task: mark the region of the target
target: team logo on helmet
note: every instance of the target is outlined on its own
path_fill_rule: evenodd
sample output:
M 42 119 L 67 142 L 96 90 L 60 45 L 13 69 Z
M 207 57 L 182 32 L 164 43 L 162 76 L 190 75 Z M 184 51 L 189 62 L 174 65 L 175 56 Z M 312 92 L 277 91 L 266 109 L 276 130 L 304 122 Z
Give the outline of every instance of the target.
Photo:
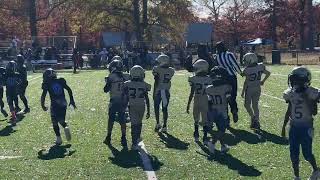
M 202 73 L 206 73 L 208 72 L 209 66 L 208 62 L 202 59 L 200 59 L 196 61 L 193 65 L 193 69 L 196 74 Z
M 143 80 L 145 77 L 145 71 L 141 66 L 137 65 L 136 65 L 132 67 L 130 71 L 130 75 L 131 79 L 138 79 Z

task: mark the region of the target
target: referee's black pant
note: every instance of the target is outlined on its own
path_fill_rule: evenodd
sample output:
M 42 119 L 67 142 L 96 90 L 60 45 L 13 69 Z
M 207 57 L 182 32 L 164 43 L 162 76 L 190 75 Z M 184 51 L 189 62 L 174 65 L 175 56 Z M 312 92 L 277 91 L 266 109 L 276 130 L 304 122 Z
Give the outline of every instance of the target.
M 230 109 L 231 107 L 231 112 L 232 114 L 237 113 L 238 113 L 238 108 L 236 99 L 237 97 L 237 91 L 238 87 L 237 76 L 229 76 L 229 80 L 230 84 L 232 87 L 231 98 L 229 103 Z

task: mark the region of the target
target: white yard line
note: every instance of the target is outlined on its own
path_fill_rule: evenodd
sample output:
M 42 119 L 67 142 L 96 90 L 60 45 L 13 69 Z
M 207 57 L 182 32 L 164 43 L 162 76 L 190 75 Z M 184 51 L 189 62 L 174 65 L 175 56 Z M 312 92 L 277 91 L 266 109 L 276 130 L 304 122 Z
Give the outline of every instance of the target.
M 0 160 L 11 159 L 15 159 L 23 157 L 21 156 L 0 156 Z
M 149 155 L 146 149 L 145 145 L 142 140 L 139 144 L 139 154 L 143 164 L 145 173 L 146 173 L 147 177 L 148 180 L 157 180 L 157 178 L 154 170 L 153 169 L 151 161 L 149 157 Z

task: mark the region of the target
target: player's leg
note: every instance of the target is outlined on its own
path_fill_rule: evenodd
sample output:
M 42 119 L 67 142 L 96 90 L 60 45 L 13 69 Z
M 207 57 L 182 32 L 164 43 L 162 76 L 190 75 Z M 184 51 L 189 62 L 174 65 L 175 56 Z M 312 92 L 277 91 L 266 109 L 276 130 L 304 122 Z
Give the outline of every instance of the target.
M 161 91 L 162 107 L 163 117 L 164 123 L 162 128 L 162 132 L 167 132 L 167 128 L 168 114 L 168 109 L 170 98 L 170 92 L 168 90 L 165 90 Z
M 203 126 L 203 141 L 206 145 L 208 141 L 208 134 L 212 127 L 212 124 L 209 123 L 208 118 L 208 105 L 204 106 L 202 106 L 200 110 L 201 110 L 201 118 Z M 206 102 L 205 104 L 207 104 Z
M 230 76 L 229 78 L 232 88 L 231 96 L 229 105 L 230 105 L 232 116 L 233 114 L 233 121 L 236 123 L 238 120 L 238 110 L 236 98 L 237 98 L 237 88 L 238 90 L 237 77 L 235 76 Z
M 301 141 L 302 151 L 304 157 L 311 165 L 313 169 L 313 173 L 310 179 L 316 179 L 320 176 L 320 172 L 318 167 L 316 161 L 315 157 L 312 151 L 313 134 L 313 128 L 304 128 L 303 133 L 303 140 Z
M 254 114 L 252 108 L 252 95 L 250 91 L 247 91 L 245 95 L 244 104 L 244 106 L 250 117 L 250 128 L 253 128 L 254 126 L 253 119 L 254 121 Z
M 126 130 L 126 126 L 125 111 L 125 107 L 123 107 L 119 109 L 121 110 L 119 112 L 118 110 L 118 115 L 119 121 L 121 128 L 121 135 L 122 133 L 121 140 L 121 145 L 125 148 L 127 148 Z
M 259 129 L 260 129 L 260 118 L 259 107 L 259 103 L 261 91 L 256 91 L 252 96 L 252 107 L 254 114 L 254 128 Z
M 0 87 L 0 102 L 1 112 L 6 118 L 8 115 L 9 114 L 5 111 L 4 106 L 3 97 L 4 91 L 3 87 Z
M 16 123 L 16 118 L 17 120 L 16 113 L 14 105 L 14 101 L 15 97 L 12 93 L 8 93 L 8 90 L 7 93 L 7 101 L 11 114 L 11 121 L 12 125 L 15 125 Z
M 194 126 L 194 130 L 193 137 L 194 135 L 194 139 L 197 143 L 199 140 L 199 126 L 200 116 L 201 112 L 200 111 L 199 104 L 195 102 L 194 103 L 193 110 Z
M 300 149 L 301 133 L 299 129 L 293 126 L 291 126 L 289 132 L 289 137 L 290 153 L 290 157 L 292 164 L 293 169 L 295 177 L 299 177 L 299 159 Z
M 107 134 L 106 137 L 104 141 L 104 143 L 108 145 L 109 144 L 111 143 L 111 137 L 114 124 L 116 116 L 116 112 L 111 102 L 110 101 L 108 114 L 109 118 L 108 116 Z
M 160 118 L 160 112 L 161 96 L 159 92 L 155 94 L 154 101 L 154 106 L 155 116 L 156 122 L 155 131 L 157 132 L 161 129 Z
M 20 112 L 21 110 L 20 106 L 19 108 L 19 103 L 18 94 L 14 96 L 17 96 L 13 98 L 14 105 L 15 109 L 16 112 Z
M 129 116 L 133 118 L 133 120 L 131 126 L 132 144 L 132 148 L 133 150 L 137 150 L 138 149 L 138 145 L 141 140 L 141 139 L 142 121 L 144 116 L 145 108 L 143 107 L 137 107 L 132 109 L 131 110 L 131 116 Z
M 71 141 L 71 133 L 70 128 L 66 122 L 65 120 L 66 116 L 66 108 L 61 108 L 59 112 L 60 113 L 59 118 L 59 124 L 64 128 L 65 136 L 67 141 Z
M 28 85 L 27 83 L 20 88 L 22 88 L 20 93 L 19 94 L 20 98 L 22 101 L 25 107 L 24 112 L 25 113 L 31 112 L 30 111 L 28 104 L 28 101 L 25 94 L 26 93 L 26 89 Z
M 60 145 L 62 144 L 62 140 L 60 132 L 60 129 L 58 124 L 59 118 L 59 108 L 53 107 L 52 106 L 50 110 L 51 112 L 51 119 L 54 132 L 56 136 L 56 140 L 55 143 L 56 145 Z

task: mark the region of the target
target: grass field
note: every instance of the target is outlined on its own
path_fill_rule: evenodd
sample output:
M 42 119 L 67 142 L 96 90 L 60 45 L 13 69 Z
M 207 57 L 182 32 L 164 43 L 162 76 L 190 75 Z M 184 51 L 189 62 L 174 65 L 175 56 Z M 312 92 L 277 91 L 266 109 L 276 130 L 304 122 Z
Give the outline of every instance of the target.
M 103 93 L 105 71 L 84 71 L 74 75 L 68 72 L 61 73 L 57 75 L 65 78 L 73 90 L 78 110 L 68 110 L 67 117 L 71 127 L 73 138 L 71 145 L 66 143 L 62 146 L 57 148 L 51 148 L 55 139 L 51 125 L 49 113 L 41 111 L 40 101 L 42 74 L 31 74 L 29 78 L 30 82 L 27 92 L 31 108 L 31 113 L 26 115 L 16 127 L 11 128 L 4 118 L 0 123 L 0 159 L 1 164 L 0 179 L 147 179 L 139 153 L 132 151 L 121 151 L 120 140 L 120 127 L 116 124 L 112 143 L 114 147 L 110 148 L 102 143 L 106 133 L 107 121 L 108 96 Z M 260 103 L 261 123 L 264 132 L 261 137 L 255 134 L 249 129 L 249 118 L 243 106 L 243 99 L 238 96 L 238 103 L 240 110 L 240 119 L 238 124 L 230 124 L 234 129 L 226 136 L 227 142 L 232 149 L 225 155 L 210 156 L 206 147 L 193 141 L 193 117 L 185 113 L 189 89 L 187 78 L 190 74 L 185 71 L 178 71 L 174 77 L 172 86 L 169 116 L 169 135 L 156 134 L 153 130 L 155 123 L 153 111 L 151 107 L 152 117 L 148 120 L 144 120 L 143 138 L 148 152 L 152 167 L 158 179 L 292 179 L 291 163 L 289 157 L 289 149 L 286 141 L 279 136 L 286 107 L 285 103 L 281 101 L 282 93 L 287 87 L 287 75 L 294 66 L 268 66 L 273 74 L 264 86 Z M 320 161 L 319 115 L 315 122 L 316 131 L 315 135 L 314 152 L 319 163 Z M 320 73 L 319 66 L 309 66 L 313 74 L 313 85 L 320 88 Z M 301 176 L 304 180 L 311 174 L 311 167 L 303 160 L 301 164 Z M 151 73 L 147 72 L 146 81 L 153 84 Z M 132 138 L 128 129 L 128 141 Z M 239 78 L 240 87 L 244 79 Z

